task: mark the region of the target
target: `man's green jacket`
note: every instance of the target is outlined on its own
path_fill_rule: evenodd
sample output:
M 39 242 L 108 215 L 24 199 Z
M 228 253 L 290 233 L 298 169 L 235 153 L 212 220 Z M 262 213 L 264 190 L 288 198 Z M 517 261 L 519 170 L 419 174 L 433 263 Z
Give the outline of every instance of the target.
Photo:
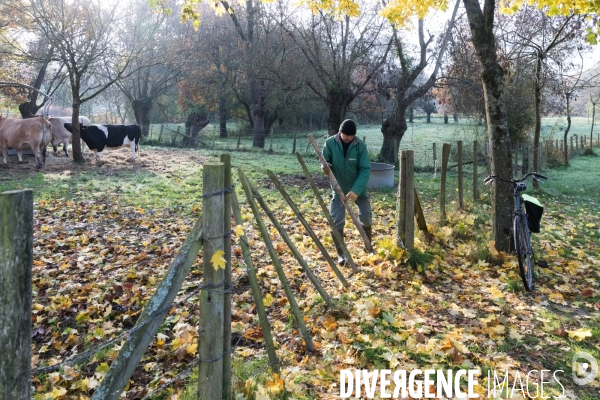
M 323 156 L 326 162 L 331 165 L 331 169 L 341 188 L 345 195 L 351 190 L 359 196 L 367 196 L 367 185 L 370 175 L 370 160 L 366 144 L 356 136 L 350 144 L 345 158 L 343 152 L 343 145 L 339 132 L 337 134 L 327 139 L 323 151 Z M 337 192 L 334 191 L 334 196 L 338 196 Z

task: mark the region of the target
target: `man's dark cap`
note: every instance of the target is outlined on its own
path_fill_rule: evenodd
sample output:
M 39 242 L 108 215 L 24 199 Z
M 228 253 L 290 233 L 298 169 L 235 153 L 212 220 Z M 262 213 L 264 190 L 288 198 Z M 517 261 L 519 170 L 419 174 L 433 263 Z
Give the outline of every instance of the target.
M 340 126 L 339 131 L 347 135 L 354 136 L 356 135 L 356 124 L 351 119 L 347 119 L 342 122 Z

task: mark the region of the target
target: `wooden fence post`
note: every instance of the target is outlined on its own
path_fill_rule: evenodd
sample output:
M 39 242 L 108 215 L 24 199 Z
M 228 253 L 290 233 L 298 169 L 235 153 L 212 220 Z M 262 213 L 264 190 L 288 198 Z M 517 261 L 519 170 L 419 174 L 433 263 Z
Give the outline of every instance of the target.
M 296 154 L 296 150 L 297 136 L 297 130 L 295 130 L 294 133 L 293 139 L 293 143 L 292 154 Z
M 458 185 L 458 209 L 462 210 L 464 209 L 463 198 L 463 164 L 462 157 L 463 141 L 457 141 L 457 153 Z
M 579 149 L 579 141 L 577 136 L 575 139 L 576 150 L 578 153 Z
M 538 146 L 538 159 L 537 172 L 541 173 L 543 169 L 542 167 L 543 165 L 543 159 L 542 161 L 543 154 L 543 150 L 542 146 Z
M 396 245 L 399 247 L 405 247 L 407 251 L 412 251 L 414 247 L 414 223 L 415 219 L 414 214 L 414 152 L 411 150 L 402 150 L 400 153 L 400 161 L 399 182 L 396 212 Z
M 0 399 L 30 399 L 31 376 L 32 294 L 33 232 L 33 190 L 27 190 L 0 192 L 0 348 Z
M 200 311 L 199 344 L 198 349 L 200 360 L 198 376 L 199 400 L 212 400 L 221 398 L 223 391 L 223 364 L 224 290 L 224 277 L 225 259 L 222 260 L 222 268 L 217 265 L 213 265 L 213 255 L 218 259 L 224 255 L 224 186 L 225 166 L 221 163 L 205 164 L 203 170 L 203 285 L 208 287 L 200 292 Z
M 439 200 L 440 214 L 440 224 L 445 225 L 446 221 L 446 207 L 445 209 L 446 201 L 445 197 L 446 195 L 446 183 L 447 167 L 451 148 L 451 144 L 445 143 L 443 144 L 442 153 L 441 180 L 440 185 L 440 196 Z
M 231 236 L 232 192 L 227 190 L 224 194 L 224 256 L 226 263 L 224 274 L 224 279 L 225 283 L 224 288 L 224 317 L 223 360 L 223 399 L 227 400 L 231 399 L 231 307 L 232 296 L 231 291 L 232 271 L 231 260 Z M 231 154 L 221 154 L 220 159 L 224 166 L 224 186 L 226 190 L 232 186 L 231 167 Z
M 432 144 L 433 158 L 434 176 L 435 179 L 437 172 L 437 156 L 436 147 L 436 143 L 434 143 Z
M 473 145 L 473 154 L 472 158 L 473 164 L 473 198 L 474 202 L 478 200 L 479 199 L 478 188 L 478 175 L 477 171 L 478 163 L 478 142 L 474 140 Z
M 573 138 L 575 137 L 571 136 L 570 139 L 570 153 L 573 154 L 574 150 Z
M 164 124 L 161 124 L 161 126 L 158 140 L 158 144 L 160 145 L 163 132 L 164 128 Z

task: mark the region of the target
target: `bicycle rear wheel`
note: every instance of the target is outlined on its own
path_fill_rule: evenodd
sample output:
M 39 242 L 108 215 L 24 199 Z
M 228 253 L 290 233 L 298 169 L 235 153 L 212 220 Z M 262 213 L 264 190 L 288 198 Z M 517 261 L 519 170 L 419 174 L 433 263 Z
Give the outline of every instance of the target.
M 513 220 L 513 226 L 515 246 L 518 260 L 521 277 L 526 290 L 531 292 L 533 289 L 533 272 L 531 254 L 532 256 L 532 251 L 527 232 L 527 224 L 525 220 L 525 214 L 519 213 L 514 215 Z

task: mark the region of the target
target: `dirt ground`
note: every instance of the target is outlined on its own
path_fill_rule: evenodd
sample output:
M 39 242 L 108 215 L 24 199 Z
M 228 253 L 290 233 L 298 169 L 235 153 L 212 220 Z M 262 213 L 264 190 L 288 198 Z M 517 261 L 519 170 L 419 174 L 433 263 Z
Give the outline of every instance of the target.
M 23 154 L 23 163 L 19 163 L 16 155 L 8 155 L 8 165 L 0 164 L 0 177 L 8 175 L 11 179 L 17 176 L 29 177 L 40 172 L 46 175 L 58 175 L 62 176 L 77 175 L 87 171 L 101 171 L 105 173 L 112 174 L 124 171 L 138 171 L 143 170 L 160 174 L 164 174 L 176 169 L 184 163 L 196 163 L 201 165 L 215 160 L 202 155 L 197 150 L 164 148 L 142 148 L 138 154 L 135 161 L 131 161 L 131 152 L 128 147 L 114 150 L 106 150 L 102 152 L 102 165 L 98 164 L 95 159 L 95 153 L 88 151 L 84 152 L 85 164 L 75 163 L 71 156 L 67 158 L 61 148 L 56 157 L 49 147 L 45 164 L 38 171 L 35 167 L 35 159 L 33 155 Z M 279 177 L 282 184 L 288 187 L 298 187 L 308 191 L 310 187 L 305 175 L 285 175 Z M 321 174 L 316 172 L 311 178 L 320 189 L 329 188 L 329 179 Z M 263 186 L 275 190 L 273 183 L 266 177 L 259 182 Z
M 196 151 L 183 149 L 140 149 L 135 161 L 131 161 L 131 151 L 127 147 L 114 150 L 102 151 L 102 166 L 95 161 L 95 154 L 89 151 L 84 152 L 85 164 L 75 163 L 71 157 L 66 157 L 63 151 L 59 149 L 58 156 L 54 155 L 53 151 L 48 151 L 45 165 L 38 171 L 35 167 L 35 159 L 33 155 L 23 155 L 23 163 L 19 163 L 16 155 L 8 156 L 8 165 L 0 164 L 0 175 L 9 174 L 15 174 L 26 176 L 37 174 L 38 172 L 54 174 L 75 175 L 85 171 L 104 170 L 123 171 L 144 170 L 162 174 L 171 168 L 168 167 L 184 162 L 194 162 L 200 164 L 209 163 L 209 158 L 203 156 Z

